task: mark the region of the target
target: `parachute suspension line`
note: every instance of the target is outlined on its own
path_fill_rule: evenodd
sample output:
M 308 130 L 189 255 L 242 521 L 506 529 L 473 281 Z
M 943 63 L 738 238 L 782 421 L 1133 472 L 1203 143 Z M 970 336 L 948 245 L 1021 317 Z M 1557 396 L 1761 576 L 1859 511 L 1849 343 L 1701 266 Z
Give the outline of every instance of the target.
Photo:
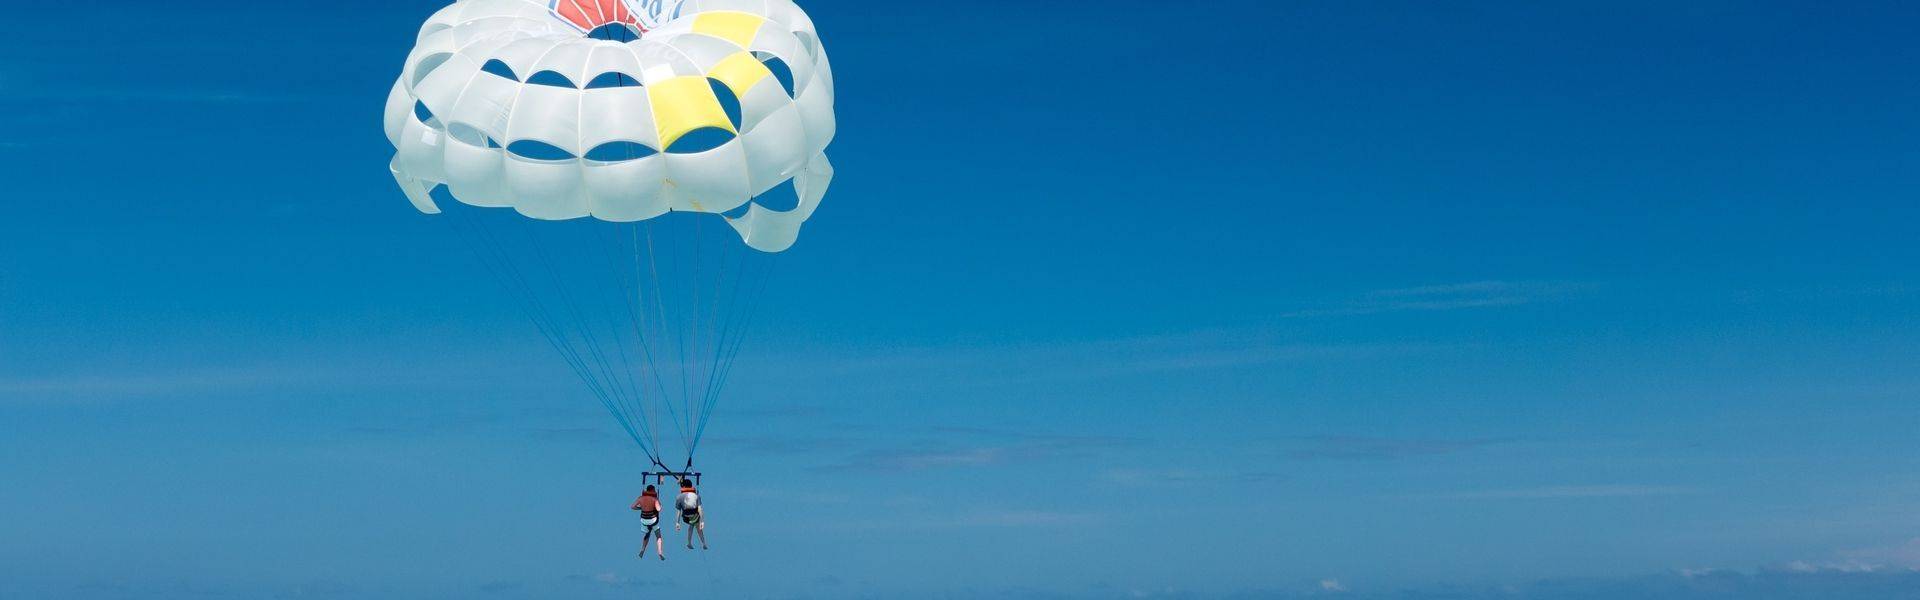
M 474 243 L 476 249 L 485 250 L 481 254 L 482 258 L 499 260 L 499 264 L 483 260 L 484 264 L 497 276 L 499 281 L 522 301 L 522 307 L 540 332 L 596 396 L 605 404 L 607 399 L 605 392 L 586 369 L 576 350 L 562 337 L 550 314 L 516 268 L 506 256 L 506 252 L 489 231 L 479 230 L 481 226 L 464 223 L 465 216 L 462 212 L 462 223 L 476 228 L 474 234 L 487 243 Z
M 693 317 L 687 331 L 695 359 L 685 398 L 687 409 L 684 416 L 691 421 L 689 426 L 693 432 L 688 441 L 688 470 L 719 397 L 719 383 L 729 369 L 728 357 L 736 356 L 745 315 L 740 311 L 742 293 L 760 288 L 752 284 L 763 279 L 754 276 L 756 270 L 749 268 L 749 259 L 756 253 L 744 245 L 732 245 L 723 240 L 718 242 L 711 261 L 713 265 L 712 290 L 704 302 L 700 300 L 701 273 L 696 271 L 688 284 L 696 288 L 691 293 Z M 707 241 L 697 225 L 693 251 L 698 261 Z M 758 271 L 763 277 L 768 270 L 763 269 Z M 699 315 L 701 310 L 707 311 L 703 319 Z
M 634 379 L 634 366 L 629 357 L 627 346 L 622 340 L 625 328 L 617 311 L 602 311 L 610 326 L 610 334 L 622 366 L 621 373 L 625 377 L 628 388 L 632 392 L 631 403 L 627 409 L 647 424 L 646 429 L 652 439 L 652 422 L 644 411 L 646 396 L 643 386 Z M 613 276 L 608 280 L 614 288 L 612 292 L 619 297 L 630 322 L 635 322 L 637 331 L 637 315 L 634 309 L 635 301 L 627 292 L 624 276 L 625 270 L 621 262 L 615 259 L 616 253 L 623 250 L 620 245 L 611 241 L 598 223 L 593 223 L 593 230 L 600 243 L 595 252 L 607 265 Z M 650 353 L 646 352 L 646 343 L 644 335 L 637 335 L 647 366 L 652 364 Z M 641 379 L 646 379 L 643 372 Z M 636 290 L 639 284 L 635 281 Z
M 702 248 L 704 240 L 704 226 L 706 219 L 696 217 L 693 228 L 694 234 L 687 240 L 691 245 L 692 269 L 685 276 L 677 278 L 686 283 L 689 300 L 687 306 L 689 325 L 681 332 L 687 340 L 690 356 L 697 360 L 700 355 L 701 329 L 700 293 L 701 289 L 699 275 L 703 274 Z M 688 430 L 693 431 L 694 418 L 693 383 L 700 365 L 690 363 L 683 358 L 682 373 L 683 393 L 681 397 L 683 411 L 681 417 L 688 420 Z M 688 459 L 692 458 L 692 439 L 688 439 Z
M 642 341 L 642 346 L 646 352 L 652 379 L 660 393 L 651 404 L 650 420 L 658 423 L 659 405 L 665 398 L 664 389 L 661 385 L 658 367 L 652 355 L 650 343 L 646 341 L 645 324 L 643 317 L 646 298 L 641 276 L 639 232 L 639 226 L 634 226 L 629 229 L 633 261 L 633 273 L 634 289 L 631 297 L 637 307 L 634 318 L 634 326 L 636 334 Z M 652 442 L 657 446 L 657 438 Z
M 715 363 L 708 356 L 708 346 L 720 347 L 717 336 L 720 329 L 720 293 L 726 282 L 728 262 L 726 239 L 721 241 L 712 252 L 712 282 L 712 292 L 708 292 L 705 302 L 701 299 L 701 288 L 705 287 L 704 272 L 696 266 L 691 277 L 687 277 L 687 287 L 693 288 L 693 305 L 691 309 L 695 322 L 691 328 L 693 336 L 693 377 L 687 380 L 687 404 L 694 407 L 687 411 L 687 416 L 694 421 L 686 426 L 695 431 L 695 437 L 687 443 L 687 459 L 690 465 L 699 440 L 697 424 L 707 420 L 707 387 L 702 381 L 711 381 Z M 706 219 L 692 226 L 695 262 L 699 262 L 707 244 L 707 236 L 704 232 Z M 707 313 L 704 320 L 700 317 L 704 309 Z
M 697 221 L 684 244 L 668 243 L 692 254 L 666 257 L 675 274 L 666 279 L 651 222 L 636 223 L 623 232 L 618 224 L 602 229 L 599 222 L 550 224 L 538 232 L 523 223 L 518 233 L 494 230 L 481 212 L 462 209 L 451 215 L 463 240 L 475 248 L 483 266 L 510 292 L 535 329 L 655 466 L 667 472 L 659 428 L 662 404 L 681 437 L 686 455 L 681 472 L 691 472 L 694 457 L 759 312 L 778 254 L 765 258 L 746 245 L 732 246 L 722 239 L 708 240 L 704 221 Z M 661 355 L 652 346 L 672 342 L 681 374 L 679 398 L 670 393 Z M 589 226 L 591 235 L 575 231 L 551 238 L 544 233 L 570 226 Z M 528 246 L 524 251 L 508 249 L 507 239 L 518 235 Z M 574 258 L 576 242 L 597 258 Z M 685 309 L 668 307 L 670 296 L 684 298 Z M 612 278 L 590 276 L 602 269 L 611 270 Z M 609 286 L 619 299 L 600 297 Z M 637 351 L 626 346 L 629 335 L 640 346 Z M 585 283 L 594 289 L 572 289 L 571 285 Z M 633 264 L 624 265 L 630 248 Z M 611 333 L 593 329 L 611 325 Z M 685 292 L 670 289 L 683 284 Z
M 716 362 L 716 367 L 719 372 L 718 378 L 711 382 L 702 416 L 694 431 L 693 447 L 697 449 L 697 445 L 703 437 L 713 409 L 719 399 L 746 338 L 756 320 L 764 293 L 771 280 L 779 254 L 775 253 L 766 259 L 758 274 L 746 283 L 752 288 L 747 294 L 745 311 L 730 309 L 730 313 L 736 313 L 741 321 L 732 333 L 731 349 L 727 348 L 726 342 L 722 344 L 723 355 Z M 743 267 L 741 277 L 746 277 L 747 270 Z M 741 283 L 736 282 L 736 293 Z
M 692 382 L 701 365 L 699 358 L 700 328 L 702 321 L 699 305 L 699 293 L 698 276 L 704 272 L 705 257 L 701 251 L 700 241 L 704 235 L 703 219 L 695 218 L 692 235 L 686 237 L 683 251 L 675 261 L 683 272 L 668 276 L 677 284 L 684 288 L 685 298 L 679 315 L 672 317 L 679 320 L 675 327 L 675 334 L 683 340 L 686 356 L 683 360 L 681 376 L 682 392 L 678 399 L 680 404 L 680 417 L 684 420 L 689 437 L 683 440 L 690 458 L 693 450 L 690 437 L 697 417 L 695 413 L 697 407 L 692 401 Z
M 648 374 L 643 374 L 643 379 L 650 374 L 658 394 L 650 405 L 649 423 L 658 423 L 660 405 L 667 401 L 667 394 L 646 330 L 646 306 L 647 292 L 642 267 L 642 248 L 640 240 L 640 225 L 629 226 L 628 236 L 633 260 L 632 280 L 633 284 L 632 294 L 622 294 L 626 300 L 634 329 L 646 359 Z M 656 277 L 653 294 L 657 296 L 659 292 Z M 655 436 L 651 441 L 657 449 L 658 441 Z M 651 253 L 646 258 L 651 260 Z M 649 234 L 649 249 L 651 239 Z
M 614 404 L 608 391 L 591 373 L 578 351 L 558 325 L 499 241 L 483 224 L 478 224 L 462 210 L 455 210 L 454 222 L 462 240 L 475 250 L 483 265 L 501 286 L 508 289 L 519 307 L 548 343 L 623 429 L 655 464 L 659 463 L 658 457 L 649 441 L 652 437 L 651 429 L 643 420 L 641 426 L 649 431 L 644 437 Z
M 771 264 L 763 269 L 752 286 L 752 290 L 746 293 L 746 308 L 738 311 L 739 319 L 732 332 L 731 339 L 722 346 L 721 355 L 715 362 L 718 374 L 709 384 L 703 415 L 695 429 L 695 448 L 703 437 L 713 411 L 723 393 L 737 358 L 754 321 L 757 316 L 759 301 L 769 280 L 772 268 Z
M 563 355 L 569 357 L 581 378 L 596 395 L 614 418 L 631 437 L 639 437 L 632 418 L 624 408 L 628 405 L 621 400 L 620 390 L 616 387 L 617 381 L 610 378 L 604 379 L 595 376 L 592 368 L 552 311 L 548 310 L 522 272 L 519 266 L 513 262 L 500 242 L 489 230 L 482 226 L 481 231 L 485 233 L 505 265 L 529 297 L 534 299 L 534 304 Z M 590 343 L 588 350 L 591 355 L 598 356 L 598 344 L 585 338 L 588 333 L 583 324 L 580 328 L 584 342 Z M 544 255 L 544 249 L 532 240 L 531 233 L 527 232 L 529 242 Z M 644 451 L 651 457 L 656 455 L 651 446 L 642 443 Z M 640 429 L 651 429 L 647 423 L 641 422 Z M 551 261 L 548 261 L 549 270 L 556 278 L 558 273 L 552 273 Z M 567 299 L 569 310 L 576 311 Z
M 546 247 L 533 238 L 530 228 L 522 227 L 522 232 L 532 247 L 533 253 L 547 270 L 553 283 L 562 306 L 566 308 L 588 350 L 588 355 L 593 358 L 605 380 L 604 384 L 621 410 L 617 411 L 616 418 L 631 422 L 637 418 L 644 419 L 639 410 L 638 390 L 624 388 L 598 338 L 593 332 L 588 320 L 583 314 L 578 303 L 574 298 Z M 624 348 L 619 348 L 616 340 L 616 348 L 623 357 L 625 352 Z M 620 329 L 616 323 L 615 332 Z
M 658 263 L 651 222 L 646 222 L 645 227 L 647 250 L 646 255 L 652 280 L 655 284 L 653 297 L 656 316 L 656 330 L 664 332 L 668 323 L 665 313 L 663 296 L 666 294 L 660 282 Z M 659 403 L 665 405 L 681 435 L 683 441 L 691 440 L 691 432 L 685 421 L 674 408 L 671 399 L 663 397 Z M 684 369 L 685 361 L 684 343 L 677 343 L 680 349 L 681 368 Z M 686 446 L 690 456 L 691 444 Z
M 548 274 L 554 286 L 560 304 L 566 311 L 587 349 L 605 380 L 606 387 L 612 392 L 623 408 L 629 404 L 625 400 L 632 392 L 623 388 L 598 340 L 593 334 L 589 321 L 583 315 L 578 303 L 568 291 L 567 284 L 546 248 L 535 239 L 529 228 L 521 227 L 521 231 Z
M 549 317 L 540 302 L 509 262 L 503 258 L 505 253 L 489 236 L 486 243 L 481 243 L 481 233 L 474 229 L 480 226 L 468 222 L 463 211 L 456 211 L 455 223 L 460 226 L 459 232 L 464 240 L 472 246 L 482 263 L 495 278 L 498 283 L 513 293 L 518 305 L 547 341 L 562 357 L 569 367 L 604 404 L 604 392 L 598 388 L 597 384 L 578 362 L 578 358 L 567 345 L 556 339 Z
M 704 297 L 699 294 L 706 285 L 703 276 L 707 271 L 696 271 L 688 281 L 695 289 L 697 302 L 693 309 L 698 316 L 705 309 L 699 326 L 693 328 L 695 353 L 693 377 L 688 381 L 689 393 L 687 400 L 692 407 L 689 413 L 695 423 L 705 418 L 704 411 L 703 382 L 713 371 L 712 361 L 708 358 L 709 348 L 715 344 L 721 316 L 718 310 L 719 299 L 728 270 L 727 255 L 727 240 L 722 239 L 709 251 L 708 235 L 702 234 L 695 237 L 696 251 L 709 266 L 702 266 L 714 275 L 712 289 Z M 704 230 L 705 218 L 696 227 L 697 232 Z M 721 231 L 714 236 L 723 236 L 725 232 Z
M 699 387 L 700 394 L 694 398 L 700 407 L 698 422 L 705 423 L 713 406 L 711 400 L 713 378 L 721 370 L 719 360 L 723 354 L 724 344 L 737 316 L 733 309 L 745 273 L 746 261 L 751 251 L 742 243 L 734 243 L 730 240 L 721 240 L 715 258 L 716 266 L 710 308 L 709 342 L 713 351 L 713 358 L 704 361 L 707 368 L 704 378 L 705 384 Z M 727 268 L 729 252 L 738 258 L 731 269 Z M 732 286 L 728 285 L 728 274 L 733 273 Z M 695 433 L 697 447 L 698 430 L 696 426 Z M 727 307 L 727 312 L 721 312 L 723 305 Z
M 734 332 L 742 316 L 738 309 L 742 289 L 746 289 L 750 271 L 747 266 L 751 250 L 743 248 L 738 253 L 739 258 L 732 287 L 727 292 L 725 319 L 716 334 L 712 358 L 708 360 L 709 370 L 699 398 L 702 408 L 701 417 L 695 431 L 696 444 L 704 425 L 710 419 L 709 415 L 716 402 L 717 396 L 716 381 L 725 367 L 724 360 L 728 353 L 729 343 L 735 336 Z M 716 295 L 725 288 L 724 281 L 716 280 Z M 714 310 L 717 315 L 721 309 L 720 301 L 716 297 Z
M 754 289 L 749 295 L 747 307 L 742 315 L 746 320 L 736 337 L 733 347 L 722 361 L 723 368 L 720 378 L 715 385 L 714 395 L 716 400 L 729 381 L 738 357 L 745 343 L 746 336 L 750 334 L 760 314 L 760 307 L 766 296 L 766 290 L 771 284 L 779 254 L 768 258 Z M 702 422 L 696 432 L 696 439 L 702 437 L 707 423 Z

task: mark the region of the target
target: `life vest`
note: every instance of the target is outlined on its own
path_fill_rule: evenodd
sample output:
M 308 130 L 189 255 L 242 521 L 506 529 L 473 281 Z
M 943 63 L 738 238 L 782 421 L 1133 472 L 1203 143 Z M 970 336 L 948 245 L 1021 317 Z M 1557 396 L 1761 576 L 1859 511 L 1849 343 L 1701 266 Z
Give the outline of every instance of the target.
M 681 495 L 688 494 L 693 494 L 693 501 L 690 506 L 681 507 L 681 513 L 684 520 L 693 518 L 699 514 L 699 496 L 697 490 L 692 487 L 682 487 L 680 491 Z
M 649 493 L 643 493 L 633 506 L 634 510 L 639 510 L 642 518 L 648 520 L 657 519 L 660 513 L 659 509 L 661 505 L 657 493 L 647 492 Z M 646 502 L 649 498 L 653 500 L 651 510 L 645 508 Z

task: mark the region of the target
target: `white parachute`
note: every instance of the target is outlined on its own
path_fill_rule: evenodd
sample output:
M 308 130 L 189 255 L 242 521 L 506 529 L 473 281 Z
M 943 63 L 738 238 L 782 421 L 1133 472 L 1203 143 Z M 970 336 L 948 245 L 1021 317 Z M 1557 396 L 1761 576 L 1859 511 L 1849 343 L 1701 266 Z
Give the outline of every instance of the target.
M 442 183 L 459 202 L 483 207 L 510 207 L 530 218 L 552 220 L 588 217 L 625 222 L 651 219 L 673 211 L 722 214 L 751 248 L 774 253 L 788 248 L 825 193 L 833 172 L 824 152 L 835 132 L 832 75 L 827 56 L 807 15 L 789 0 L 460 0 L 435 13 L 422 27 L 385 107 L 385 132 L 397 151 L 390 169 L 413 204 L 428 214 L 439 211 L 429 192 Z M 753 200 L 789 180 L 798 199 L 791 207 L 768 207 Z
M 794 245 L 800 226 L 815 212 L 834 174 L 824 152 L 835 132 L 832 73 L 811 20 L 789 0 L 458 0 L 427 19 L 386 102 L 383 129 L 396 151 L 389 168 L 408 199 L 422 212 L 448 216 L 564 362 L 664 473 L 660 423 L 671 423 L 684 445 L 686 473 L 750 325 L 776 255 Z M 702 225 L 719 218 L 732 229 Z

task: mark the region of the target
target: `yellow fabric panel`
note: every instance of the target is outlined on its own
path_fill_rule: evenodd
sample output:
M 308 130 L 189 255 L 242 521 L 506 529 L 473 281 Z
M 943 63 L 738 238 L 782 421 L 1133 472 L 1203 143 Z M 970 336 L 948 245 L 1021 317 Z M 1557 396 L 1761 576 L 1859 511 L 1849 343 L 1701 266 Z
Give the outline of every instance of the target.
M 697 14 L 693 27 L 694 32 L 722 38 L 731 41 L 741 48 L 749 48 L 766 18 L 745 12 L 731 11 L 714 11 Z
M 743 97 L 752 87 L 763 79 L 772 75 L 771 71 L 749 52 L 738 52 L 717 63 L 709 72 L 709 77 L 719 80 L 734 92 L 736 97 Z
M 691 131 L 706 127 L 717 127 L 732 132 L 733 128 L 724 109 L 720 104 L 706 78 L 684 76 L 669 79 L 647 86 L 648 96 L 661 146 L 659 150 L 663 152 L 682 136 Z

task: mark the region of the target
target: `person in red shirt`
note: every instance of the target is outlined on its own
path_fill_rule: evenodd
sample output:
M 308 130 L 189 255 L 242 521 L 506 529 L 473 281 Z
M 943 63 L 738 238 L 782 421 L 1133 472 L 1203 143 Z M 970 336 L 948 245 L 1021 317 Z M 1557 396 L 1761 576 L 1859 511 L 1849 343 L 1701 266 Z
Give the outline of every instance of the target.
M 659 529 L 660 520 L 661 504 L 658 493 L 654 485 L 647 485 L 643 493 L 632 505 L 632 510 L 639 511 L 645 531 L 641 550 L 638 556 L 644 558 L 648 543 L 654 543 L 660 560 L 665 560 L 664 551 L 664 532 Z

